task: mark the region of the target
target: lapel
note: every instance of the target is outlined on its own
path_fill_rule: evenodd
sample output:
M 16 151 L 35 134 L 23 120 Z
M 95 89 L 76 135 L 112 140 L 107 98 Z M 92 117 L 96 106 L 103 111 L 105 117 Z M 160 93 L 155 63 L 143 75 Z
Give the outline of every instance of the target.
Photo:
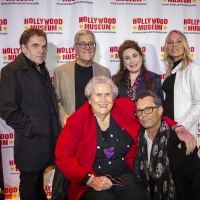
M 65 74 L 63 75 L 65 76 L 64 80 L 65 84 L 64 83 L 65 87 L 65 90 L 67 90 L 68 95 L 69 99 L 70 103 L 71 101 L 72 110 L 76 111 L 75 110 L 75 61 L 74 61 L 72 62 L 71 62 L 67 64 L 66 63 L 66 67 L 64 71 Z M 65 91 L 63 91 L 63 92 L 67 92 Z
M 141 76 L 141 80 L 137 89 L 136 93 L 138 93 L 142 91 L 147 89 L 144 81 L 144 77 L 142 76 Z
M 50 76 L 48 71 L 46 69 L 45 72 L 47 80 L 46 80 L 50 89 L 52 102 L 56 112 L 57 117 L 59 118 L 59 113 L 57 104 L 57 100 L 53 89 L 52 84 L 50 80 Z
M 101 74 L 100 72 L 101 70 L 97 63 L 96 64 L 93 60 L 92 62 L 93 73 L 93 77 L 97 76 Z
M 177 147 L 177 143 L 176 145 L 172 143 L 169 139 L 168 153 L 169 159 L 169 163 L 171 171 L 173 174 L 177 173 L 178 170 L 182 160 L 186 151 L 186 149 L 183 142 L 181 142 L 181 149 Z
M 42 84 L 42 80 L 38 77 L 36 73 L 33 72 L 34 69 L 29 68 L 31 69 L 25 71 L 25 75 L 26 73 L 32 81 L 36 84 L 42 93 L 46 96 L 46 90 L 43 83 Z

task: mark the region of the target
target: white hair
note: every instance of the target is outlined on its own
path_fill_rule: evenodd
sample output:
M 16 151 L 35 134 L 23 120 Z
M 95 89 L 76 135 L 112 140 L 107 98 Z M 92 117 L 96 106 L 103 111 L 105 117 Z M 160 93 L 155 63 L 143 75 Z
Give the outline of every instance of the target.
M 118 93 L 118 89 L 117 87 L 112 80 L 112 79 L 109 78 L 105 76 L 101 75 L 98 76 L 94 77 L 93 77 L 86 86 L 85 89 L 85 96 L 89 99 L 91 96 L 93 92 L 95 85 L 98 84 L 105 83 L 110 85 L 112 89 L 114 100 L 117 97 Z

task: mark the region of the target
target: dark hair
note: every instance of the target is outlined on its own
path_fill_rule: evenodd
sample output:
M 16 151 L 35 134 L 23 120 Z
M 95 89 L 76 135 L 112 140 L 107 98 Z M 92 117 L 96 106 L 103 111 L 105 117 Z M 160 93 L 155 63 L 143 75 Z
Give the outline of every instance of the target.
M 131 48 L 136 50 L 140 55 L 140 56 L 144 57 L 144 56 L 138 43 L 132 40 L 125 40 L 120 46 L 118 50 L 118 53 L 120 61 L 120 68 L 118 72 L 113 76 L 113 80 L 116 85 L 117 85 L 122 82 L 125 88 L 126 86 L 126 81 L 125 76 L 130 72 L 126 69 L 124 69 L 123 58 L 123 52 L 127 49 Z M 143 59 L 140 73 L 143 77 L 144 75 L 145 86 L 146 84 L 147 89 L 152 90 L 154 90 L 153 84 L 153 80 L 148 71 L 145 67 L 144 62 L 144 60 Z
M 25 45 L 29 42 L 30 38 L 31 37 L 35 35 L 37 36 L 41 36 L 45 38 L 47 44 L 47 36 L 45 32 L 43 30 L 34 28 L 29 28 L 29 29 L 24 31 L 21 36 L 19 41 L 20 47 L 22 44 L 26 44 Z
M 135 102 L 136 104 L 139 99 L 142 99 L 146 97 L 150 96 L 152 97 L 154 102 L 156 106 L 162 106 L 162 101 L 158 95 L 153 91 L 149 90 L 146 90 L 139 92 L 136 96 Z

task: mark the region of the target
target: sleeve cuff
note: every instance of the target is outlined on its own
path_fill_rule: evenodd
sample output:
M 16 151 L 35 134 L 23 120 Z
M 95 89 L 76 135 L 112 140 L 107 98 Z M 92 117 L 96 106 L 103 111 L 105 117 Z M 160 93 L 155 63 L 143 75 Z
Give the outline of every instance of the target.
M 93 174 L 89 173 L 87 174 L 86 175 L 80 183 L 80 185 L 84 186 L 88 185 L 86 184 L 92 175 Z

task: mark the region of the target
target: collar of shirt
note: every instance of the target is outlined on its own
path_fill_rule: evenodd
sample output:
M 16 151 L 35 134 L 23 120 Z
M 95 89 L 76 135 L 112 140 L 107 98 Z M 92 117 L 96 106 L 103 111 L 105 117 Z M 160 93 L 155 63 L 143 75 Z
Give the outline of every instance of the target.
M 28 58 L 26 57 L 24 53 L 21 53 L 24 55 L 25 59 L 27 62 L 30 68 L 31 67 L 36 67 L 36 64 Z M 43 60 L 43 63 L 39 65 L 41 69 L 42 68 L 45 68 L 45 63 Z
M 147 151 L 148 157 L 148 163 L 150 160 L 150 156 L 153 143 L 153 140 L 152 142 L 148 135 L 145 129 L 145 136 L 147 143 L 147 149 L 148 153 Z

